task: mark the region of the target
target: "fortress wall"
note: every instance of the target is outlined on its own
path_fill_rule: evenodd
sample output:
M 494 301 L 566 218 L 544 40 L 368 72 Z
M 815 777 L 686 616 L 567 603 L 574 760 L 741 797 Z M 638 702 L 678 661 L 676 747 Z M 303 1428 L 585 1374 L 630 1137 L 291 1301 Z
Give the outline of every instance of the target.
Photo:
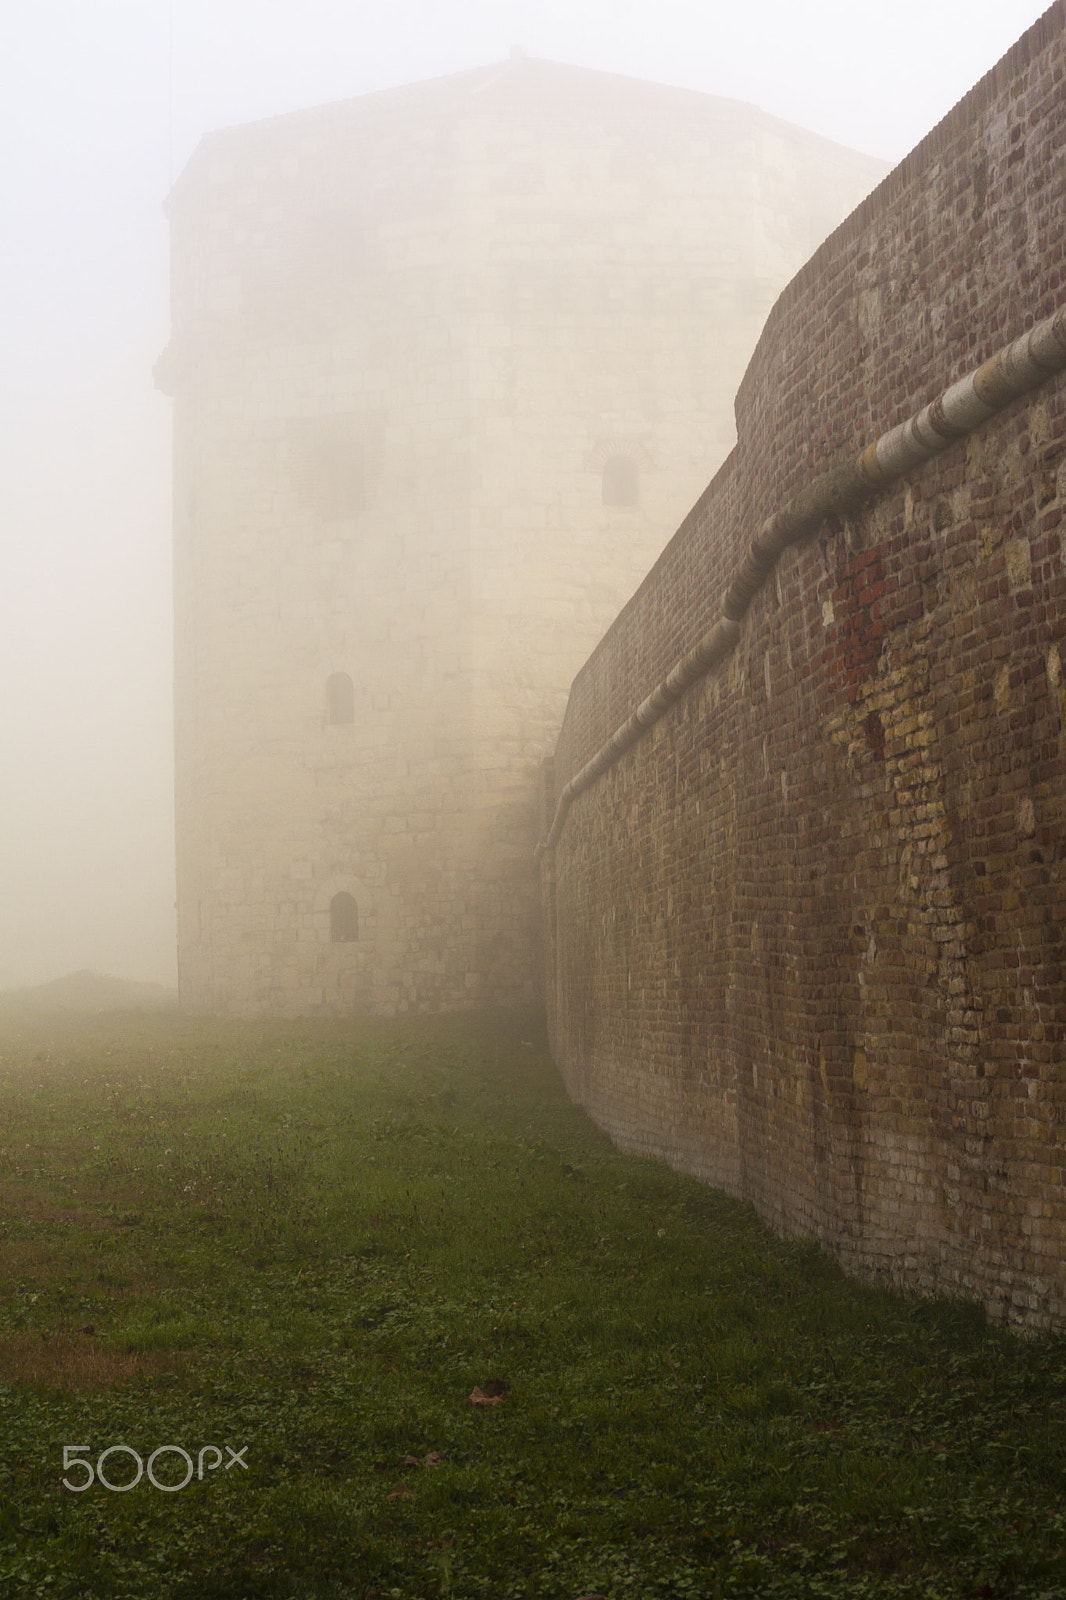
M 851 1270 L 923 1291 L 971 1295 L 998 1316 L 1035 1326 L 1066 1320 L 1066 942 L 1066 692 L 1066 580 L 1061 521 L 1066 485 L 1066 382 L 1060 373 L 858 511 L 786 550 L 746 614 L 737 648 L 571 804 L 554 847 L 542 856 L 549 1022 L 553 1048 L 572 1092 L 623 1145 L 658 1155 L 747 1199 L 781 1231 L 815 1234 Z M 816 477 L 907 417 L 1066 299 L 1066 10 L 1060 1 L 814 255 L 776 304 L 737 396 L 738 445 L 575 681 L 553 764 L 556 794 L 719 616 L 723 596 L 762 521 Z

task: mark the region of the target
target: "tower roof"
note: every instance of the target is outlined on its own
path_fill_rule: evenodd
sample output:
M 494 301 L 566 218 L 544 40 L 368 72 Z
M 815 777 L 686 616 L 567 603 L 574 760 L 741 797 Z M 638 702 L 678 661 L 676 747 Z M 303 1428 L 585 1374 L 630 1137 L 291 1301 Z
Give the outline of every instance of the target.
M 831 162 L 868 163 L 872 175 L 886 171 L 886 164 L 775 116 L 746 101 L 531 56 L 516 50 L 504 61 L 223 128 L 205 134 L 176 182 L 173 193 L 200 182 L 213 163 L 268 156 L 272 149 L 291 148 L 295 141 L 312 148 L 318 139 L 354 138 L 412 118 L 442 127 L 480 118 L 525 120 L 562 127 L 617 122 L 635 139 L 695 136 L 739 143 L 767 133 Z

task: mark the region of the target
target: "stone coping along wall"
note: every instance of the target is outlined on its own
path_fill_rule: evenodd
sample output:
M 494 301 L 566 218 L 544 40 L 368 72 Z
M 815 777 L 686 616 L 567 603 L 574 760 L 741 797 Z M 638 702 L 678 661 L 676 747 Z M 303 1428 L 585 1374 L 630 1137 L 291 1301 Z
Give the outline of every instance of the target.
M 738 445 L 577 678 L 557 747 L 541 857 L 549 1023 L 554 1051 L 572 1092 L 615 1137 L 747 1198 L 778 1229 L 816 1235 L 849 1269 L 918 1290 L 969 1294 L 1000 1317 L 1036 1326 L 1066 1321 L 1064 764 L 1066 581 L 1060 523 L 1066 486 L 1066 384 L 1053 356 L 1064 334 L 1066 199 L 1066 9 L 1060 0 L 816 253 L 775 305 L 737 397 Z M 720 645 L 671 698 L 654 691 L 715 630 Z M 645 723 L 604 758 L 599 754 L 643 705 Z M 1008 390 L 1026 363 L 1031 381 Z

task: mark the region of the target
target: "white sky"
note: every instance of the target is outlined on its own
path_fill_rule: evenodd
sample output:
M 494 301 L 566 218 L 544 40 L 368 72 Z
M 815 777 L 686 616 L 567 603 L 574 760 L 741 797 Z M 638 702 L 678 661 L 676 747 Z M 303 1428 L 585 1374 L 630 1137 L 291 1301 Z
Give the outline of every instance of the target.
M 1037 0 L 765 0 L 758 6 L 731 0 L 374 0 L 4 0 L 0 8 L 0 714 L 0 988 L 37 982 L 86 965 L 134 978 L 174 981 L 170 686 L 169 402 L 152 388 L 151 366 L 168 339 L 167 233 L 161 202 L 202 134 L 214 128 L 501 60 L 519 43 L 529 54 L 735 97 L 867 153 L 896 161 L 923 135 L 1041 13 Z

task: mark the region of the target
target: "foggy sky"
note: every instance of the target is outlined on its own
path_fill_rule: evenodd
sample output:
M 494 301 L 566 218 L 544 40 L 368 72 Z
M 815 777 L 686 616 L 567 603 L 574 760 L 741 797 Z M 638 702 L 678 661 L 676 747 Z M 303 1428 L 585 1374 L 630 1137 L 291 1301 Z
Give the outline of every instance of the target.
M 169 401 L 152 387 L 151 368 L 168 339 L 168 240 L 162 200 L 203 133 L 219 127 L 502 60 L 515 43 L 532 55 L 734 97 L 869 154 L 897 161 L 1041 13 L 1039 0 L 900 0 L 860 8 L 849 0 L 775 0 L 757 7 L 702 0 L 375 0 L 35 0 L 8 2 L 0 31 L 0 643 L 0 988 L 42 981 L 85 965 L 135 978 L 174 982 L 171 702 Z

